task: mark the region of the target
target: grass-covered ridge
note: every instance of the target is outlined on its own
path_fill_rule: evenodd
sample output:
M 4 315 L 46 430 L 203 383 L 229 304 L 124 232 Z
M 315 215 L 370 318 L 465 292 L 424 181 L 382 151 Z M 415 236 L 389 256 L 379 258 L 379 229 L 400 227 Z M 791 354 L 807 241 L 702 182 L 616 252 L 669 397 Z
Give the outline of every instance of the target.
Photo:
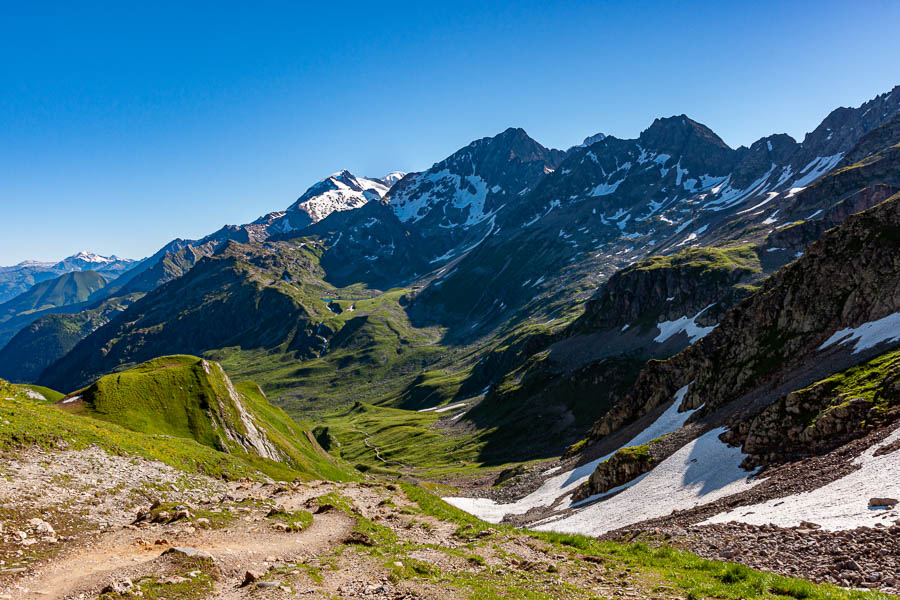
M 104 376 L 91 385 L 55 403 L 50 409 L 92 422 L 109 424 L 156 439 L 183 440 L 191 454 L 196 452 L 190 442 L 219 453 L 234 456 L 250 470 L 255 469 L 277 478 L 319 478 L 341 480 L 349 477 L 349 470 L 322 450 L 309 433 L 297 425 L 280 409 L 270 404 L 258 386 L 251 382 L 233 383 L 217 363 L 190 356 L 166 356 L 146 362 L 132 369 Z M 205 466 L 197 470 L 210 471 Z
M 658 269 L 686 268 L 703 272 L 710 271 L 725 271 L 740 270 L 752 273 L 758 273 L 762 271 L 755 245 L 743 245 L 725 248 L 707 247 L 688 248 L 673 254 L 652 256 L 634 265 L 630 270 L 650 271 Z

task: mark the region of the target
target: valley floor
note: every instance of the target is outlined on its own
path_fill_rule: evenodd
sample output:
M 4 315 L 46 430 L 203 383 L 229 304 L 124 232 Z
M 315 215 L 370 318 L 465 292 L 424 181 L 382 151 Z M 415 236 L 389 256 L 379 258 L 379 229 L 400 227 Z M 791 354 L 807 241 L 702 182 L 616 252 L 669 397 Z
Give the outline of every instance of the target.
M 638 544 L 605 542 L 579 536 L 527 531 L 487 524 L 443 502 L 411 483 L 377 480 L 343 483 L 313 482 L 289 484 L 246 480 L 227 483 L 199 475 L 188 475 L 147 459 L 108 455 L 95 447 L 82 450 L 23 450 L 0 457 L 0 518 L 2 525 L 0 559 L 0 599 L 171 598 L 354 598 L 377 599 L 432 598 L 747 598 L 780 597 L 811 598 L 887 598 L 882 594 L 853 592 L 759 572 L 737 565 L 704 559 L 654 539 Z

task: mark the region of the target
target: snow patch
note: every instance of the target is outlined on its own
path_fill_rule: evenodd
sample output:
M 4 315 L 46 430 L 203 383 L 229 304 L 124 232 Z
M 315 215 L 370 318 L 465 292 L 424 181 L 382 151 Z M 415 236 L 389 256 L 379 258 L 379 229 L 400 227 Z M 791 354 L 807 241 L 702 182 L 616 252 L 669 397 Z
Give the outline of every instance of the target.
M 709 334 L 717 325 L 706 327 L 701 327 L 696 324 L 696 319 L 715 304 L 711 304 L 692 317 L 685 316 L 673 321 L 667 321 L 656 324 L 661 332 L 654 340 L 655 342 L 662 343 L 678 333 L 683 332 L 687 334 L 691 344 Z
M 900 340 L 900 311 L 880 319 L 863 324 L 855 328 L 847 328 L 836 332 L 819 347 L 820 351 L 836 343 L 842 345 L 856 341 L 853 351 L 854 354 L 867 349 L 874 347 L 883 342 L 892 342 Z
M 674 510 L 685 510 L 750 488 L 757 483 L 749 480 L 750 474 L 739 467 L 745 456 L 739 448 L 732 448 L 717 439 L 726 429 L 720 428 L 711 431 L 687 444 L 648 473 L 601 496 L 601 500 L 566 517 L 545 520 L 534 529 L 594 536 L 638 522 L 668 515 Z
M 815 522 L 830 531 L 853 529 L 864 526 L 873 527 L 878 523 L 886 524 L 884 517 L 888 513 L 888 520 L 892 521 L 899 516 L 896 512 L 890 515 L 885 508 L 868 508 L 869 497 L 887 497 L 900 498 L 900 452 L 892 452 L 879 457 L 873 456 L 879 448 L 900 440 L 900 428 L 879 444 L 868 449 L 853 461 L 859 469 L 818 489 L 772 500 L 754 505 L 740 507 L 730 512 L 720 513 L 701 524 L 722 523 L 736 521 L 757 525 L 772 524 L 782 527 L 794 527 L 804 520 Z
M 614 452 L 546 480 L 539 489 L 515 502 L 507 504 L 499 504 L 490 499 L 455 497 L 443 498 L 447 502 L 488 522 L 499 523 L 507 514 L 523 514 L 532 508 L 555 505 L 560 497 L 571 493 L 593 473 L 597 465 L 611 457 Z M 642 445 L 656 438 L 679 429 L 695 411 L 678 412 L 689 386 L 683 386 L 674 396 L 672 405 L 652 424 L 622 447 Z M 569 506 L 569 497 L 560 501 L 562 507 Z

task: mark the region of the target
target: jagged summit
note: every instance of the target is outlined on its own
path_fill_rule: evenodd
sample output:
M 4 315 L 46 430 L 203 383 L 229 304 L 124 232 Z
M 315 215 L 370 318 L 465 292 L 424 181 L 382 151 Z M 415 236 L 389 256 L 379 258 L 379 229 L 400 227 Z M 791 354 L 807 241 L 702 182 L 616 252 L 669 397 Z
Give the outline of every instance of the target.
M 531 189 L 548 171 L 552 171 L 565 156 L 565 152 L 546 148 L 530 137 L 523 129 L 510 127 L 498 135 L 477 140 L 434 165 L 427 171 L 405 177 L 389 194 L 390 204 L 398 218 L 404 222 L 429 222 L 429 214 L 442 228 L 460 225 L 471 226 L 485 221 L 501 206 L 517 195 Z
M 604 140 L 607 136 L 603 133 L 598 133 L 591 136 L 586 137 L 583 141 L 578 147 L 587 147 Z
M 357 177 L 347 170 L 342 170 L 331 175 L 313 185 L 287 209 L 288 214 L 300 212 L 307 214 L 310 223 L 315 223 L 325 218 L 333 212 L 356 209 L 373 199 L 379 199 L 387 193 L 389 186 L 384 181 Z
M 641 133 L 638 139 L 640 144 L 663 150 L 678 150 L 693 138 L 697 138 L 709 144 L 725 149 L 731 149 L 724 141 L 708 127 L 682 114 L 666 118 L 658 118 L 645 130 Z

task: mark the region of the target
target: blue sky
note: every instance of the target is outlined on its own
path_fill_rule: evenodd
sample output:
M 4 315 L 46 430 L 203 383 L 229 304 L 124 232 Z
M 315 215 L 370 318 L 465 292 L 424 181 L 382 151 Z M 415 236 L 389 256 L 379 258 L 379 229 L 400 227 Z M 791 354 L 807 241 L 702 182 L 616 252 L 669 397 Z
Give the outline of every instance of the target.
M 546 146 L 565 148 L 598 131 L 632 138 L 659 116 L 684 113 L 714 129 L 730 146 L 746 145 L 764 135 L 785 131 L 799 139 L 836 106 L 858 104 L 900 83 L 900 64 L 894 42 L 900 2 L 542 2 L 291 3 L 74 3 L 6 2 L 0 22 L 0 142 L 0 265 L 28 259 L 55 260 L 81 249 L 132 257 L 147 256 L 173 237 L 200 237 L 227 223 L 243 223 L 272 210 L 284 209 L 313 182 L 343 167 L 361 175 L 378 176 L 392 170 L 422 170 L 475 139 L 518 125 Z

